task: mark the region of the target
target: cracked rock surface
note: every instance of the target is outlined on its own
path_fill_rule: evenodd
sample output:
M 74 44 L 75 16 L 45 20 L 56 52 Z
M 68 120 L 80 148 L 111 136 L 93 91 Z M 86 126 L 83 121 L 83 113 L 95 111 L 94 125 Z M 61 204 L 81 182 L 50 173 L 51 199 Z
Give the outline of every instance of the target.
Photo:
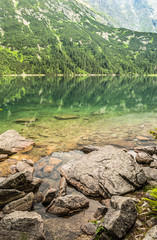
M 88 154 L 84 155 L 70 161 L 62 167 L 60 171 L 62 176 L 64 176 L 68 182 L 76 188 L 83 193 L 88 196 L 102 196 L 105 198 L 110 197 L 114 195 L 122 195 L 133 191 L 138 188 L 141 188 L 146 181 L 145 173 L 131 156 L 122 150 L 109 145 L 104 147 L 103 147 L 96 151 L 93 151 Z

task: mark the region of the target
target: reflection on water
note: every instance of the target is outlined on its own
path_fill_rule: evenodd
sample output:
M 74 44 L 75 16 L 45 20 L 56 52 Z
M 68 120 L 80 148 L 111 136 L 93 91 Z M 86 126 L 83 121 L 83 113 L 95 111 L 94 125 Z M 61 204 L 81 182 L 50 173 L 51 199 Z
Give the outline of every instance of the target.
M 1 121 L 0 133 L 12 128 L 18 131 L 26 137 L 34 139 L 36 143 L 42 144 L 46 147 L 48 147 L 47 152 L 51 153 L 55 150 L 64 150 L 73 149 L 88 143 L 99 144 L 103 145 L 107 143 L 112 143 L 116 145 L 125 146 L 130 148 L 141 143 L 141 139 L 150 141 L 149 130 L 151 130 L 156 126 L 157 106 L 157 78 L 153 77 L 78 77 L 72 78 L 32 77 L 21 78 L 19 77 L 6 77 L 1 79 L 0 92 L 0 108 L 4 109 L 0 113 L 0 123 Z
M 84 145 L 91 144 L 101 145 L 110 144 L 131 149 L 135 146 L 139 145 L 154 144 L 154 139 L 150 136 L 149 131 L 157 127 L 157 78 L 153 77 L 101 77 L 63 78 L 41 77 L 19 78 L 8 77 L 0 79 L 0 108 L 4 109 L 0 113 L 0 134 L 9 129 L 14 129 L 24 136 L 33 139 L 37 145 L 28 153 L 23 153 L 22 155 L 14 156 L 10 159 L 0 164 L 0 176 L 5 175 L 5 168 L 8 169 L 8 165 L 15 163 L 17 159 L 27 158 L 27 155 L 36 161 L 43 157 L 36 165 L 36 176 L 40 177 L 47 182 L 43 184 L 50 184 L 57 188 L 59 183 L 60 176 L 59 171 L 60 166 L 73 158 L 73 154 L 83 154 L 78 151 L 63 153 L 56 153 L 56 151 L 67 151 L 80 148 Z M 38 204 L 35 210 L 43 215 L 46 220 L 47 229 L 52 231 L 55 236 L 67 239 L 74 233 L 79 236 L 78 225 L 90 219 L 92 210 L 98 208 L 98 202 L 91 200 L 88 211 L 79 214 L 79 217 L 75 216 L 69 219 L 52 218 L 47 214 L 45 214 L 45 209 Z M 52 169 L 51 173 L 47 172 L 44 168 L 48 165 Z M 60 232 L 64 223 L 65 231 Z M 45 185 L 43 187 L 42 192 L 45 188 Z M 73 222 L 79 223 L 74 225 Z

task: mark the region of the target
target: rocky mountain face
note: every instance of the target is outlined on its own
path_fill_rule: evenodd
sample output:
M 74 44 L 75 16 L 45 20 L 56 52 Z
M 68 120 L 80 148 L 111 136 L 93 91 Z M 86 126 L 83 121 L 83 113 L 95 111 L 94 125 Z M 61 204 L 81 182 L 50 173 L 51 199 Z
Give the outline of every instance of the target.
M 90 5 L 89 6 L 95 9 L 104 15 L 105 19 L 107 19 L 109 24 L 114 26 L 115 27 L 121 27 L 133 30 L 135 30 L 143 32 L 157 32 L 157 2 L 154 0 L 82 0 L 86 3 Z
M 0 74 L 23 73 L 35 73 L 58 74 L 62 73 L 66 74 L 77 73 L 141 73 L 155 73 L 157 69 L 156 63 L 157 59 L 156 51 L 157 45 L 157 34 L 149 33 L 140 33 L 124 29 L 117 29 L 109 25 L 108 17 L 98 13 L 87 6 L 78 0 L 62 0 L 58 1 L 48 0 L 0 0 L 0 57 L 1 61 L 0 68 Z M 118 16 L 118 7 L 116 13 Z

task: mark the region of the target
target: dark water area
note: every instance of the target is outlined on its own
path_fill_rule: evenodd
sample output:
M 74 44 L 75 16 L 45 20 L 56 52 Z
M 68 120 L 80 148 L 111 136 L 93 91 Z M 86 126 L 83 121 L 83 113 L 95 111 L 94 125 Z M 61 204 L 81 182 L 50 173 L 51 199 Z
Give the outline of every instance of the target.
M 103 146 L 109 144 L 123 148 L 132 149 L 136 146 L 140 145 L 157 144 L 149 132 L 157 127 L 157 77 L 82 77 L 66 78 L 62 77 L 58 78 L 52 77 L 2 77 L 0 80 L 0 109 L 0 134 L 10 129 L 14 129 L 27 138 L 32 139 L 36 144 L 29 154 L 37 160 L 35 175 L 45 180 L 40 189 L 43 192 L 47 186 L 52 186 L 58 189 L 60 178 L 59 169 L 64 164 L 75 157 L 75 155 L 84 153 L 78 151 L 82 146 L 90 144 L 99 145 Z M 35 211 L 41 214 L 45 221 L 47 232 L 47 239 L 54 237 L 54 239 L 85 239 L 80 237 L 80 230 L 76 227 L 85 222 L 89 221 L 93 213 L 100 204 L 99 201 L 90 200 L 90 206 L 88 210 L 68 218 L 59 218 L 45 213 L 45 208 L 40 204 L 35 206 Z M 49 165 L 52 170 L 51 172 L 46 172 L 45 167 Z M 76 192 L 69 187 L 68 194 Z M 0 165 L 1 173 L 5 169 Z

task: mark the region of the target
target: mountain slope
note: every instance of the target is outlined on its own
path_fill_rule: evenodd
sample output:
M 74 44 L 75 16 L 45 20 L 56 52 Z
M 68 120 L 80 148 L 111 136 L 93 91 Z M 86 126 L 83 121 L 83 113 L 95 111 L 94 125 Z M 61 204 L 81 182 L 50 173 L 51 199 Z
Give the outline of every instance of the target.
M 104 25 L 105 21 L 100 15 L 90 9 L 79 1 L 75 0 L 62 0 L 58 1 L 48 0 L 11 0 L 0 0 L 0 57 L 1 61 L 0 68 L 0 74 L 23 73 L 36 73 L 57 74 L 62 73 L 66 74 L 75 73 L 157 73 L 157 34 L 149 33 L 139 33 L 124 29 L 117 29 Z
M 144 32 L 157 32 L 157 4 L 156 0 L 103 0 L 81 0 L 83 1 L 98 11 L 102 14 L 103 13 L 109 24 L 114 26 L 117 27 L 121 27 L 125 28 L 139 31 Z

